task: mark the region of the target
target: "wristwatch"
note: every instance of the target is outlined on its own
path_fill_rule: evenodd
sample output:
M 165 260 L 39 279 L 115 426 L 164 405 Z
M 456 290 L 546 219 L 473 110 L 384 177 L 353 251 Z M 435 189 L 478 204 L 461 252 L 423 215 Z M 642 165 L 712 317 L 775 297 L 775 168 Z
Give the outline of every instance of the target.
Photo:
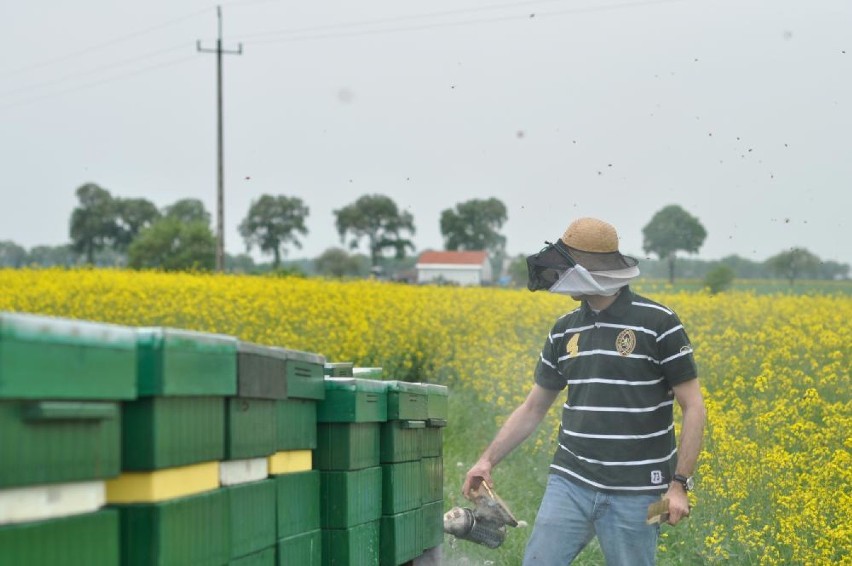
M 674 474 L 673 480 L 679 483 L 683 486 L 684 490 L 688 492 L 694 490 L 694 482 L 692 477 L 687 477 L 683 475 L 679 474 Z

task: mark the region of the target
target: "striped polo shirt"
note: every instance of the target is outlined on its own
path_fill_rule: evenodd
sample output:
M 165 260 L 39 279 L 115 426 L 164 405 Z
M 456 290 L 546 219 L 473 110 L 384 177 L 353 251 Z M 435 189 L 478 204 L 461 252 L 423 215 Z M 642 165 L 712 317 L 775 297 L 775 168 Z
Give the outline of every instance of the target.
M 597 490 L 624 493 L 653 493 L 666 491 L 675 471 L 677 455 L 673 421 L 674 398 L 671 386 L 698 377 L 689 337 L 676 314 L 660 304 L 635 294 L 626 286 L 611 306 L 596 314 L 587 303 L 558 319 L 546 340 L 535 371 L 535 382 L 550 391 L 568 388 L 567 400 L 563 407 L 559 441 L 550 471 Z

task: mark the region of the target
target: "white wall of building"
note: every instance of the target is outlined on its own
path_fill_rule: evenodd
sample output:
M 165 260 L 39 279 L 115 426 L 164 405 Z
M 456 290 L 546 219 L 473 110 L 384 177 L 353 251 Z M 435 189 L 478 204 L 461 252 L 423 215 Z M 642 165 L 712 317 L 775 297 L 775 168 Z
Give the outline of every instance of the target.
M 471 285 L 481 285 L 492 281 L 492 269 L 489 261 L 485 261 L 482 266 L 459 265 L 419 264 L 416 266 L 418 283 L 427 283 L 440 281 L 445 282 L 449 282 L 464 286 Z

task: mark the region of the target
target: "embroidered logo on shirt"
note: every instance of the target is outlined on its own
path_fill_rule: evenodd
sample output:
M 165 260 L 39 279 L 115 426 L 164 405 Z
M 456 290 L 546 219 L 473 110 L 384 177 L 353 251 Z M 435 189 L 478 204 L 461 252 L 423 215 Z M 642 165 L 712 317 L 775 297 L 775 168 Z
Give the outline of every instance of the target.
M 618 353 L 625 356 L 630 354 L 634 351 L 636 344 L 636 336 L 633 330 L 629 329 L 623 329 L 618 335 L 615 342 L 615 346 Z
M 579 333 L 573 335 L 566 345 L 566 351 L 569 356 L 576 356 L 579 351 Z
M 652 484 L 656 484 L 655 485 L 663 483 L 663 475 L 661 471 L 657 470 L 652 470 L 651 473 L 651 480 Z

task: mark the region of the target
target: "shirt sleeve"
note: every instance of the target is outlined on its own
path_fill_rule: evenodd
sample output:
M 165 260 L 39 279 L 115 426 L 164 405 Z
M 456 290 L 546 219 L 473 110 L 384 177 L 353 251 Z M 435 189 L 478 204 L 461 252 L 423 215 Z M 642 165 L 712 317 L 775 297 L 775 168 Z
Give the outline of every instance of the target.
M 694 357 L 693 348 L 686 331 L 678 316 L 674 312 L 671 316 L 667 317 L 664 325 L 657 339 L 660 363 L 663 374 L 670 385 L 675 385 L 698 377 L 697 366 Z
M 557 368 L 558 355 L 555 350 L 556 346 L 551 337 L 551 334 L 548 334 L 535 368 L 535 383 L 546 389 L 553 390 L 561 390 L 565 388 L 567 384 L 565 379 L 559 372 Z

